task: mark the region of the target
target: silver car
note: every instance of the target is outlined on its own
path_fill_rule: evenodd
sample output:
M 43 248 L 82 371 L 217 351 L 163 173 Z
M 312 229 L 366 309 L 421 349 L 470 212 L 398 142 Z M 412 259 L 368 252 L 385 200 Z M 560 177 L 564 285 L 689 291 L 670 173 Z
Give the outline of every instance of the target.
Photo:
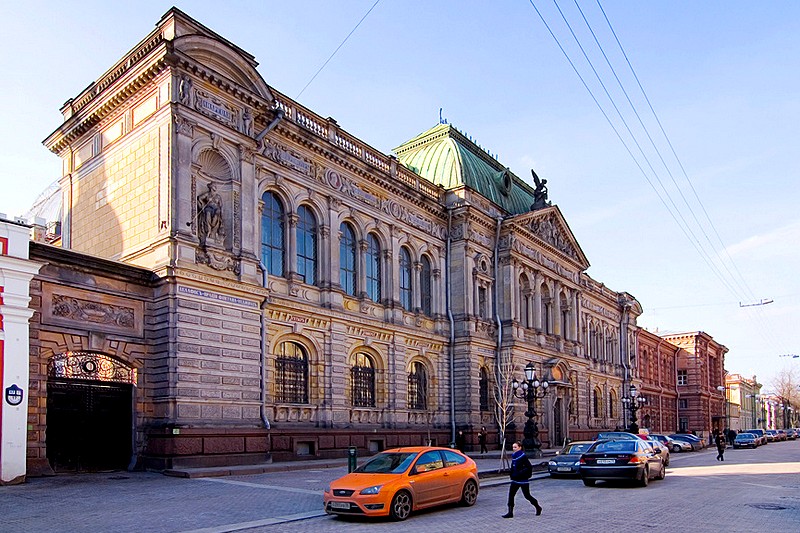
M 689 442 L 678 440 L 673 439 L 668 436 L 659 434 L 650 434 L 650 438 L 656 439 L 663 445 L 667 447 L 671 452 L 675 453 L 692 451 L 692 446 Z

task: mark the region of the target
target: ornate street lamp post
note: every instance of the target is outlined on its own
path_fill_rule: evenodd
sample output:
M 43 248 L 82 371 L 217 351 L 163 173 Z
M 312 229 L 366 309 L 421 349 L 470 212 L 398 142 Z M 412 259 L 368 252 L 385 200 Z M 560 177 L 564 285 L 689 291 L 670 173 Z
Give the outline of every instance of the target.
M 726 429 L 730 430 L 730 405 L 728 395 L 729 395 L 728 390 L 728 384 L 717 386 L 717 390 L 724 394 L 725 404 L 725 409 Z
M 639 428 L 637 422 L 637 412 L 646 401 L 646 398 L 640 395 L 635 385 L 631 383 L 630 388 L 630 396 L 622 398 L 623 405 L 630 411 L 630 425 L 628 429 L 629 432 L 635 434 L 639 434 Z
M 537 379 L 535 366 L 531 361 L 525 367 L 524 371 L 525 375 L 525 381 L 519 382 L 515 377 L 512 382 L 513 392 L 514 396 L 527 401 L 527 411 L 524 413 L 527 418 L 523 431 L 524 438 L 522 442 L 524 449 L 526 453 L 530 452 L 536 458 L 541 457 L 541 442 L 539 438 L 539 433 L 538 424 L 536 420 L 537 414 L 535 406 L 536 400 L 545 396 L 548 391 L 549 383 L 545 380 L 541 380 Z

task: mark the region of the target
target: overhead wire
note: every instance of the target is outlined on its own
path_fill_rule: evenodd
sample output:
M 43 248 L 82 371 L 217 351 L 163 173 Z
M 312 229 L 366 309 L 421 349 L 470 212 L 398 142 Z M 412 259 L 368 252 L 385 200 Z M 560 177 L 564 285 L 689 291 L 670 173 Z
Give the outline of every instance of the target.
M 746 294 L 752 300 L 756 300 L 751 289 L 730 255 L 675 150 L 620 41 L 599 1 L 597 3 L 651 111 L 696 200 L 727 257 L 727 263 L 708 234 L 671 170 L 630 97 L 583 11 L 576 0 L 575 4 L 601 53 L 653 148 L 688 210 L 696 227 L 717 257 L 716 262 L 704 247 L 665 186 L 624 117 L 557 1 L 553 0 L 556 7 L 580 50 L 621 121 L 662 190 L 667 199 L 662 196 L 605 110 L 539 9 L 532 0 L 528 0 L 562 53 L 627 152 L 670 215 L 703 260 L 726 289 L 736 297 L 746 301 L 741 295 Z M 772 333 L 769 327 L 759 327 L 762 336 L 768 331 Z M 759 321 L 764 318 L 759 312 L 755 312 L 755 318 Z M 774 345 L 774 339 L 766 339 L 769 343 Z M 733 267 L 737 275 L 732 272 L 728 264 Z M 717 263 L 726 271 L 721 270 Z
M 328 64 L 336 54 L 353 34 L 381 0 L 376 0 L 355 26 L 327 59 L 319 68 L 294 99 L 298 99 Z

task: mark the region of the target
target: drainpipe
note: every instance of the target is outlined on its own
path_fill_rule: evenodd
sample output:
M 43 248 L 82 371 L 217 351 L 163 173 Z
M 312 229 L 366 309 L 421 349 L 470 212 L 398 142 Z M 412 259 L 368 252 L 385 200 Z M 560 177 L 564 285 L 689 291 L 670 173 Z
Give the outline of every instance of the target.
M 266 325 L 265 310 L 267 303 L 267 298 L 264 298 L 261 307 L 260 345 L 260 417 L 265 429 L 270 430 L 271 428 L 266 412 L 266 385 L 265 381 L 266 373 L 266 354 L 267 350 L 266 341 Z M 262 286 L 267 288 L 267 269 L 263 262 L 259 260 L 259 265 L 262 272 Z
M 268 124 L 266 128 L 256 135 L 255 139 L 256 143 L 260 143 L 263 139 L 278 123 L 285 116 L 285 112 L 281 108 L 277 108 L 275 112 L 275 116 L 272 121 Z
M 450 326 L 448 355 L 449 357 L 449 371 L 450 377 L 449 381 L 450 397 L 450 425 L 451 433 L 450 446 L 454 448 L 455 446 L 456 425 L 455 420 L 455 403 L 454 348 L 455 337 L 454 326 L 454 319 L 451 306 L 451 288 L 450 271 L 451 251 L 452 211 L 453 207 L 451 205 L 447 207 L 448 215 L 447 240 L 445 263 L 446 304 L 447 314 Z
M 494 296 L 495 318 L 498 333 L 497 337 L 495 367 L 495 376 L 500 375 L 501 363 L 501 351 L 503 336 L 502 324 L 499 311 L 499 294 L 498 279 L 499 261 L 498 257 L 499 251 L 499 242 L 501 227 L 503 221 L 503 217 L 497 217 L 493 262 L 494 274 Z

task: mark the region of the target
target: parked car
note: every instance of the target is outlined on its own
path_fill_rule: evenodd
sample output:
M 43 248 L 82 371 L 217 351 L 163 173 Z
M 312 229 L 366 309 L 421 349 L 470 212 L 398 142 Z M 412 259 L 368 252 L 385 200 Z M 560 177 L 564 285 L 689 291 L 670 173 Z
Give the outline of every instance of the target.
M 775 430 L 769 429 L 765 431 L 765 435 L 768 442 L 775 442 L 778 440 L 777 435 L 777 431 Z
M 668 436 L 676 441 L 686 442 L 690 445 L 693 451 L 701 450 L 704 446 L 702 440 L 692 435 L 686 434 L 672 434 Z
M 777 432 L 777 436 L 778 440 L 782 441 L 786 441 L 788 440 L 788 436 L 786 430 L 782 429 L 778 429 Z
M 616 440 L 604 440 L 595 442 L 590 449 L 581 456 L 580 476 L 586 486 L 594 486 L 597 480 L 633 480 L 640 486 L 647 486 L 650 479 L 665 479 L 666 469 L 660 455 L 656 454 L 651 445 L 643 440 L 618 439 Z
M 607 432 L 599 432 L 596 440 L 608 440 L 615 439 L 632 440 L 641 439 L 645 438 L 628 432 L 614 431 Z
M 650 434 L 650 437 L 656 439 L 671 450 L 671 452 L 675 453 L 693 450 L 692 446 L 688 441 L 676 440 L 673 439 L 668 436 L 659 434 Z
M 747 447 L 756 448 L 759 446 L 758 441 L 758 437 L 751 433 L 744 432 L 738 434 L 735 438 L 733 445 L 734 449 L 742 448 Z
M 746 429 L 745 432 L 753 434 L 757 437 L 760 445 L 764 445 L 768 443 L 768 440 L 765 433 L 764 429 Z
M 413 511 L 437 505 L 458 502 L 468 506 L 474 505 L 477 499 L 479 486 L 476 463 L 465 455 L 452 449 L 431 447 L 405 447 L 385 451 L 374 456 L 353 472 L 334 480 L 323 493 L 324 510 L 330 514 L 373 516 L 389 516 L 396 520 L 405 520 Z
M 665 467 L 668 467 L 670 463 L 670 450 L 658 440 L 653 438 L 649 438 L 644 441 L 650 444 L 654 451 L 661 456 L 663 462 Z
M 787 428 L 789 429 L 786 429 L 787 438 L 790 440 L 796 440 L 798 436 L 798 434 L 796 430 L 792 428 Z
M 590 448 L 594 441 L 574 441 L 566 446 L 561 450 L 557 452 L 556 456 L 552 458 L 548 461 L 548 471 L 551 477 L 556 477 L 560 475 L 575 475 L 579 473 L 580 467 L 580 456 Z

